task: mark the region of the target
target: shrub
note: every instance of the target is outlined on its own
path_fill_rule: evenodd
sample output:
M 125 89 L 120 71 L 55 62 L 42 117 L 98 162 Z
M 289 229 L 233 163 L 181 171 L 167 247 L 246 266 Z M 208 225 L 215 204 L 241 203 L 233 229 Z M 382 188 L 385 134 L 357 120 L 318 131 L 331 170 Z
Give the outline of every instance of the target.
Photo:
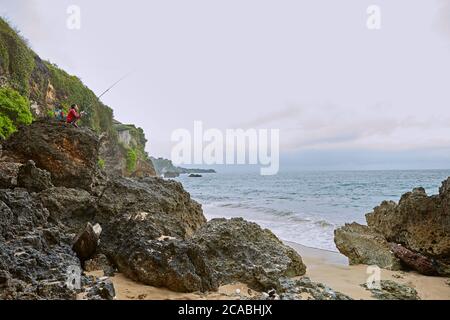
M 135 149 L 129 149 L 127 153 L 127 169 L 130 173 L 131 172 L 135 171 L 137 163 L 137 153 Z
M 0 137 L 4 139 L 8 138 L 12 133 L 16 131 L 18 125 L 26 125 L 31 124 L 32 120 L 33 120 L 28 99 L 22 96 L 16 91 L 10 88 L 0 88 Z
M 98 165 L 101 170 L 102 170 L 104 169 L 106 164 L 104 159 L 100 158 L 98 160 Z

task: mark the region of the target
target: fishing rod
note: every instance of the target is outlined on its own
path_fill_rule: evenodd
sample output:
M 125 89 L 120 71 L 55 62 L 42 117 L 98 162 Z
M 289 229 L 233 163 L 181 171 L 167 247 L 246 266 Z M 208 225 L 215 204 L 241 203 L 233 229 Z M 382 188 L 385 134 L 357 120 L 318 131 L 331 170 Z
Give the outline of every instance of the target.
M 132 72 L 129 72 L 113 84 L 100 95 L 98 96 L 97 97 L 98 100 L 112 89 L 117 85 L 128 77 L 128 76 L 132 74 Z
M 130 72 L 128 73 L 122 77 L 117 81 L 115 82 L 109 87 L 101 94 L 98 96 L 96 96 L 97 99 L 100 103 L 100 98 L 103 96 L 116 86 L 121 82 L 130 76 L 133 72 Z M 85 111 L 81 112 L 84 116 L 87 116 L 89 114 Z M 91 102 L 88 109 L 91 109 L 92 105 L 92 103 Z

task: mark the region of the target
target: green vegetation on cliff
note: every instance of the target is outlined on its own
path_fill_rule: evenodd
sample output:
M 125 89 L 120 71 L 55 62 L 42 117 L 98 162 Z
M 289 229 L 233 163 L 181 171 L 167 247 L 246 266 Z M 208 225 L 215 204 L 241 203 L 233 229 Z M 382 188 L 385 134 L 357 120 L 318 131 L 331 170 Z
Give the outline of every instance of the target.
M 24 97 L 19 94 L 16 90 L 9 88 L 0 88 L 0 138 L 5 139 L 10 135 L 17 130 L 17 125 L 26 125 L 31 124 L 33 119 L 30 110 L 30 105 L 28 100 Z
M 87 116 L 82 120 L 82 124 L 94 129 L 97 133 L 104 132 L 114 135 L 113 120 L 113 110 L 100 102 L 92 91 L 82 83 L 78 77 L 70 75 L 53 64 L 49 62 L 42 61 L 28 46 L 26 42 L 17 31 L 12 28 L 4 19 L 0 18 L 0 75 L 7 80 L 7 84 L 16 90 L 23 96 L 37 103 L 42 109 L 42 114 L 47 115 L 53 108 L 55 104 L 60 104 L 66 111 L 70 105 L 74 103 L 79 104 L 82 110 L 87 111 Z M 50 93 L 51 96 L 46 96 Z
M 23 95 L 27 96 L 30 92 L 30 79 L 35 66 L 35 54 L 27 45 L 24 39 L 20 36 L 18 32 L 10 27 L 7 22 L 0 18 L 0 74 L 9 73 L 11 77 L 10 82 L 12 87 L 17 90 Z
M 61 101 L 61 105 L 66 109 L 71 105 L 76 103 L 80 106 L 82 110 L 87 112 L 86 117 L 82 119 L 82 124 L 86 125 L 98 132 L 104 132 L 113 133 L 113 127 L 112 123 L 113 119 L 113 113 L 112 109 L 106 106 L 99 101 L 94 93 L 90 89 L 86 87 L 78 77 L 70 75 L 53 64 L 46 62 L 44 63 L 50 72 L 50 81 L 58 96 L 58 100 Z
M 110 146 L 118 145 L 122 148 L 115 148 L 120 154 L 110 155 L 110 158 L 121 159 L 125 169 L 131 174 L 142 169 L 139 164 L 146 161 L 150 164 L 148 170 L 154 171 L 145 149 L 147 141 L 143 130 L 132 125 L 124 125 L 114 120 L 113 110 L 101 102 L 93 91 L 88 88 L 77 76 L 71 75 L 61 69 L 55 64 L 41 60 L 39 56 L 30 49 L 27 43 L 19 33 L 0 17 L 0 88 L 4 87 L 15 92 L 13 102 L 2 107 L 2 114 L 0 114 L 0 137 L 6 137 L 16 130 L 17 124 L 29 124 L 32 120 L 32 114 L 37 118 L 54 116 L 54 109 L 61 107 L 67 112 L 71 104 L 78 104 L 81 110 L 87 113 L 79 123 L 94 130 L 108 140 Z M 15 108 L 22 112 L 27 111 L 28 118 L 23 118 L 25 114 L 10 115 L 11 111 Z M 107 169 L 109 160 L 106 156 L 103 165 Z M 2 99 L 11 100 L 11 92 Z M 122 132 L 126 138 L 125 144 L 121 137 Z M 9 110 L 9 114 L 5 116 L 5 108 Z

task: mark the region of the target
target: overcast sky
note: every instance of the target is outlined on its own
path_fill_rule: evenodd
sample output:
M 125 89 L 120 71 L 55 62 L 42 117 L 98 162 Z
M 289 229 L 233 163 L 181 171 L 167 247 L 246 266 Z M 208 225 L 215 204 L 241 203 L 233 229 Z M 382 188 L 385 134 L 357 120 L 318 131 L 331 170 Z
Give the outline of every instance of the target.
M 202 120 L 206 128 L 281 128 L 281 150 L 285 164 L 302 168 L 343 168 L 348 169 L 371 168 L 450 168 L 450 1 L 444 0 L 342 0 L 275 0 L 129 0 L 125 1 L 95 0 L 0 0 L 0 13 L 20 29 L 38 54 L 79 77 L 98 94 L 126 73 L 134 72 L 102 100 L 114 109 L 115 116 L 120 122 L 136 124 L 144 129 L 150 142 L 148 148 L 152 155 L 169 157 L 171 148 L 170 136 L 173 130 L 179 128 L 192 129 L 194 120 Z M 369 30 L 366 25 L 367 9 L 372 3 L 381 7 L 381 30 Z M 66 26 L 68 5 L 78 5 L 81 9 L 81 30 L 69 30 Z

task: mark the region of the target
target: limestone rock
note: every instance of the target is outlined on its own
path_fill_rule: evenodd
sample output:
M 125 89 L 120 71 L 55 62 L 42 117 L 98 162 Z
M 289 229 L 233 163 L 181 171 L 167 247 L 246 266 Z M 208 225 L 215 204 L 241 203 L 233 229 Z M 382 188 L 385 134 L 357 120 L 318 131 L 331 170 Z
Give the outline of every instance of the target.
M 401 265 L 399 260 L 393 253 L 388 243 L 383 236 L 375 232 L 368 227 L 356 223 L 352 223 L 335 230 L 335 242 L 337 247 L 340 252 L 349 258 L 349 263 L 352 265 L 362 264 L 371 265 L 376 265 L 382 268 L 394 270 L 401 270 Z
M 442 184 L 439 195 L 433 196 L 427 196 L 423 188 L 418 188 L 402 196 L 401 201 L 397 204 L 393 202 L 384 202 L 371 213 L 367 215 L 367 220 L 369 227 L 383 235 L 387 241 L 397 243 L 412 251 L 435 261 L 440 266 L 439 271 L 442 276 L 450 275 L 450 213 L 449 209 L 450 197 L 449 179 Z
M 367 288 L 367 284 L 361 285 L 372 293 L 373 297 L 379 300 L 420 300 L 420 299 L 416 290 L 408 286 L 400 284 L 390 280 L 380 280 L 380 288 L 373 288 L 371 289 Z

